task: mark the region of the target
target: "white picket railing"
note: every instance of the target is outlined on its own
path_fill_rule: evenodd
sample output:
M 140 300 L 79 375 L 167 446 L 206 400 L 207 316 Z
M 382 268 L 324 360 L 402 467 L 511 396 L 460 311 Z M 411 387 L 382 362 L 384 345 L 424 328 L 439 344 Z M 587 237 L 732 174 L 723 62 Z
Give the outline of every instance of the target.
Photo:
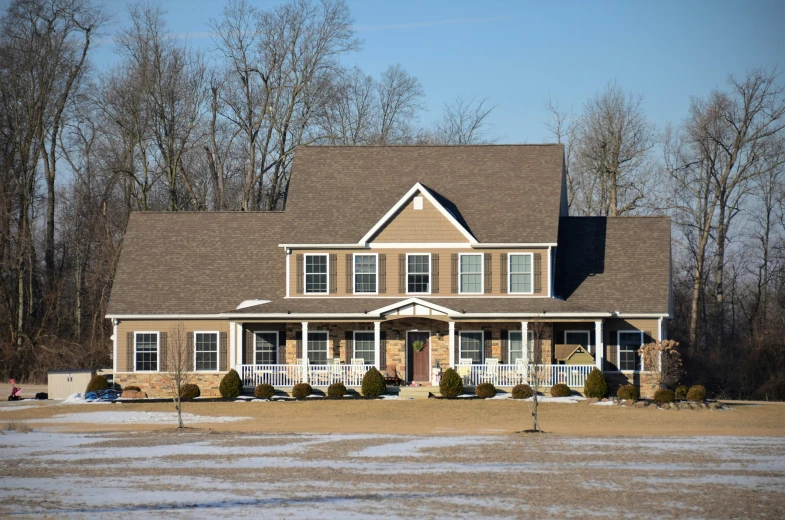
M 571 387 L 583 387 L 587 376 L 595 366 L 591 365 L 531 365 L 527 367 L 522 364 L 511 365 L 507 364 L 459 364 L 456 368 L 457 373 L 462 376 L 465 385 L 476 385 L 482 383 L 491 383 L 497 386 L 513 386 L 524 383 L 532 385 L 536 383 L 542 386 L 551 386 L 557 383 L 564 383 Z
M 333 383 L 341 382 L 346 386 L 361 386 L 363 377 L 374 364 L 365 364 L 316 365 L 292 364 L 282 365 L 274 364 L 267 364 L 263 365 L 240 365 L 238 371 L 245 387 L 254 387 L 262 383 L 270 384 L 275 387 L 281 387 L 292 386 L 298 383 L 307 382 L 314 386 L 328 386 Z
M 269 384 L 275 387 L 292 386 L 303 381 L 303 365 L 290 365 L 266 364 L 264 365 L 240 365 L 240 375 L 244 386 L 254 387 L 263 383 Z
M 361 386 L 363 378 L 369 369 L 375 365 L 370 364 L 334 364 L 330 365 L 309 365 L 309 383 L 313 386 L 329 386 L 330 384 L 342 382 L 346 387 L 355 386 Z

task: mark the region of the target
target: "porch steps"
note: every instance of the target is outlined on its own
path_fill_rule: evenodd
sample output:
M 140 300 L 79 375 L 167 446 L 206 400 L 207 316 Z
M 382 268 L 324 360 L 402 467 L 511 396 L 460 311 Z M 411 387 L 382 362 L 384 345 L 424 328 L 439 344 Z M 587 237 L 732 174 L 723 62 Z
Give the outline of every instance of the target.
M 431 395 L 436 396 L 440 395 L 439 386 L 419 386 L 415 387 L 411 386 L 400 387 L 399 394 L 399 399 L 428 399 Z

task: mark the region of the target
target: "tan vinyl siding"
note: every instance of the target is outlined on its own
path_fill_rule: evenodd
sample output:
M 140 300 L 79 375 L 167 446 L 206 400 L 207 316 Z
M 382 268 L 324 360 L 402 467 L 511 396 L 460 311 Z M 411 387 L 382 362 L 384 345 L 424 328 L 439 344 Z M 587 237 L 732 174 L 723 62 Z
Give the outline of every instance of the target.
M 542 292 L 531 295 L 513 295 L 517 297 L 546 296 L 549 285 L 549 264 L 547 260 L 548 249 L 522 249 L 510 250 L 488 249 L 394 249 L 369 249 L 327 251 L 313 250 L 297 250 L 296 254 L 329 253 L 334 252 L 338 255 L 335 270 L 337 274 L 337 290 L 335 294 L 312 295 L 298 295 L 296 291 L 297 287 L 297 272 L 292 268 L 289 281 L 290 297 L 300 297 L 323 298 L 347 296 L 363 296 L 347 292 L 347 288 L 353 288 L 353 283 L 346 284 L 347 272 L 345 254 L 386 254 L 386 293 L 377 295 L 369 295 L 369 297 L 387 296 L 392 297 L 406 297 L 407 293 L 399 291 L 399 255 L 422 253 L 439 254 L 439 294 L 431 292 L 433 296 L 454 297 L 499 296 L 506 295 L 507 280 L 503 278 L 500 267 L 500 255 L 519 252 L 541 254 L 542 284 Z M 450 293 L 452 268 L 451 263 L 452 255 L 460 253 L 487 253 L 491 254 L 492 278 L 492 290 L 483 294 L 454 294 Z
M 180 322 L 173 320 L 129 320 L 120 322 L 118 326 L 117 372 L 126 372 L 133 371 L 133 366 L 128 367 L 127 334 L 137 332 L 166 332 L 170 346 L 174 336 Z M 182 320 L 186 333 L 197 331 L 217 331 L 220 338 L 220 333 L 226 333 L 227 343 L 229 339 L 229 322 L 224 320 Z M 219 352 L 224 347 L 220 345 Z
M 605 320 L 603 329 L 605 338 L 605 370 L 617 370 L 618 356 L 618 331 L 639 331 L 644 332 L 644 343 L 652 342 L 657 340 L 657 333 L 659 325 L 659 320 L 655 318 L 627 319 L 615 318 Z
M 468 243 L 467 239 L 429 200 L 423 196 L 423 210 L 414 210 L 414 196 L 377 234 L 372 241 L 376 243 L 431 243 L 435 242 L 454 243 Z

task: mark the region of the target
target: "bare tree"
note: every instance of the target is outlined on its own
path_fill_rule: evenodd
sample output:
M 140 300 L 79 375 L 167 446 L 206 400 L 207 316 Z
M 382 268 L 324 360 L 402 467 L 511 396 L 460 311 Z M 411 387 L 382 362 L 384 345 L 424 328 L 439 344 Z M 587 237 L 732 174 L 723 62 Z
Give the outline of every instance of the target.
M 476 96 L 471 98 L 464 98 L 459 96 L 452 104 L 445 103 L 442 117 L 440 121 L 436 123 L 435 132 L 436 141 L 443 144 L 465 145 L 482 144 L 488 144 L 496 142 L 497 138 L 489 133 L 490 126 L 488 118 L 496 107 L 495 105 L 490 105 L 487 98 L 478 100 Z
M 165 387 L 172 397 L 178 416 L 178 428 L 185 428 L 182 416 L 182 403 L 181 399 L 183 388 L 194 380 L 194 345 L 188 341 L 189 335 L 182 321 L 178 321 L 176 325 L 171 328 L 166 338 L 165 351 L 161 357 L 165 364 L 161 369 Z
M 523 338 L 524 346 L 528 351 L 528 380 L 533 392 L 533 405 L 528 407 L 532 416 L 533 424 L 532 431 L 542 433 L 543 431 L 539 424 L 539 412 L 540 394 L 543 389 L 543 383 L 550 380 L 550 360 L 544 364 L 543 342 L 552 326 L 538 317 L 528 323 L 528 328 L 532 331 L 533 339 L 533 347 L 529 351 L 528 342 L 528 338 Z
M 423 107 L 424 91 L 419 81 L 408 73 L 399 65 L 387 67 L 376 85 L 378 99 L 380 104 L 376 142 L 380 144 L 403 144 L 411 141 L 413 134 L 413 124 L 417 114 Z

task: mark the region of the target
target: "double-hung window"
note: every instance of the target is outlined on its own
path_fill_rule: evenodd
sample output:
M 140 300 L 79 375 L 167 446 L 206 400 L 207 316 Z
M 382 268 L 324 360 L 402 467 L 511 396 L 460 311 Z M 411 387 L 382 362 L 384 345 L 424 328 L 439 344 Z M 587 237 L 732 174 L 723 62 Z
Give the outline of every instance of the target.
M 195 348 L 195 371 L 218 371 L 218 332 L 194 332 Z
M 328 333 L 325 331 L 309 331 L 307 341 L 307 351 L 308 359 L 310 364 L 325 365 L 327 364 L 328 356 Z
M 643 333 L 640 331 L 618 331 L 618 361 L 619 359 L 618 369 L 625 371 L 635 371 L 641 369 L 641 359 L 638 352 L 643 343 Z
M 509 256 L 509 282 L 508 293 L 513 294 L 533 294 L 533 253 L 511 253 Z
M 158 371 L 159 339 L 159 332 L 135 332 L 135 371 Z
M 377 254 L 354 254 L 354 293 L 364 293 L 377 294 Z
M 407 293 L 412 294 L 426 294 L 430 293 L 430 273 L 431 259 L 430 254 L 407 254 Z
M 363 358 L 365 364 L 375 364 L 375 336 L 373 332 L 354 332 L 353 344 L 354 348 L 354 358 Z
M 459 282 L 460 284 L 459 293 L 483 293 L 483 254 L 459 254 L 459 267 L 460 275 Z
M 459 333 L 459 361 L 465 359 L 472 359 L 472 364 L 481 364 L 483 361 L 483 331 L 463 331 Z
M 259 365 L 270 364 L 276 364 L 276 355 L 278 340 L 278 332 L 257 331 L 255 334 L 255 364 Z
M 521 359 L 525 360 L 529 363 L 533 363 L 533 347 L 534 343 L 533 338 L 533 331 L 527 331 L 527 335 L 526 356 L 524 356 L 524 346 L 522 340 L 522 333 L 519 329 L 518 331 L 510 331 L 508 336 L 509 342 L 509 354 L 510 364 L 516 364 L 520 358 Z
M 328 255 L 324 254 L 306 254 L 304 258 L 305 262 L 305 294 L 324 294 L 328 293 Z

